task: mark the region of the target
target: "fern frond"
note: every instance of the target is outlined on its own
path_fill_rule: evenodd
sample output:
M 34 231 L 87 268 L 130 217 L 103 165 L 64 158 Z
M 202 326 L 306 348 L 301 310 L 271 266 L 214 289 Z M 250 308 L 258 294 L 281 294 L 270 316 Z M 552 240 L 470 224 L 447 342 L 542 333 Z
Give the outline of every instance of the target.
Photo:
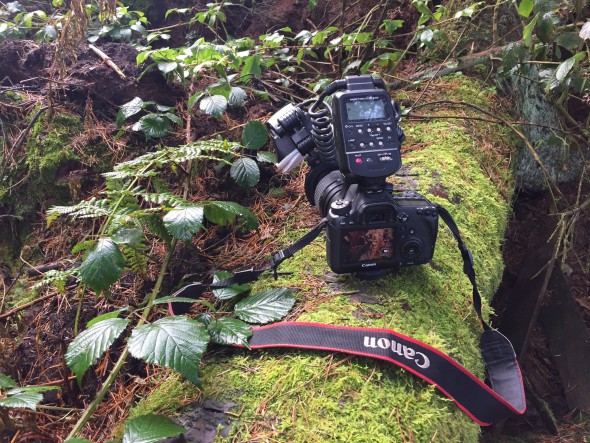
M 141 243 L 125 244 L 121 246 L 122 252 L 125 258 L 126 267 L 130 270 L 138 274 L 143 277 L 145 277 L 147 273 L 148 262 L 147 253 L 147 245 L 142 241 Z
M 34 284 L 31 288 L 33 290 L 39 289 L 45 286 L 53 285 L 61 295 L 65 293 L 65 287 L 68 278 L 73 277 L 77 277 L 78 268 L 74 267 L 66 270 L 50 270 L 44 273 L 40 281 Z

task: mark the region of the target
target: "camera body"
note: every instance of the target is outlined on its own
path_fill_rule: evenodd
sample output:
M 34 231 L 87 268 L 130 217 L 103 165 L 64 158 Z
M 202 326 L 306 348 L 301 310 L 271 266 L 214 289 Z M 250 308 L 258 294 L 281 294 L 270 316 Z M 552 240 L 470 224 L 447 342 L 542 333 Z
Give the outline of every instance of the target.
M 360 193 L 352 186 L 347 193 L 347 197 L 332 202 L 328 213 L 327 238 L 327 260 L 330 267 L 335 273 L 344 273 L 355 272 L 365 274 L 429 262 L 433 256 L 438 227 L 438 216 L 436 208 L 424 197 L 414 192 L 406 192 L 393 196 L 388 192 L 368 192 Z
M 426 263 L 432 259 L 437 235 L 438 215 L 436 207 L 420 194 L 413 192 L 396 193 L 386 178 L 398 171 L 401 166 L 401 144 L 406 138 L 398 124 L 401 117 L 401 108 L 390 97 L 382 80 L 368 75 L 348 77 L 332 82 L 316 100 L 309 100 L 297 106 L 290 104 L 281 109 L 266 122 L 277 149 L 280 170 L 288 171 L 305 159 L 310 166 L 305 182 L 305 191 L 308 201 L 317 207 L 321 215 L 327 219 L 327 262 L 335 273 L 354 273 L 365 278 L 379 278 L 391 269 Z M 333 95 L 331 107 L 323 100 Z

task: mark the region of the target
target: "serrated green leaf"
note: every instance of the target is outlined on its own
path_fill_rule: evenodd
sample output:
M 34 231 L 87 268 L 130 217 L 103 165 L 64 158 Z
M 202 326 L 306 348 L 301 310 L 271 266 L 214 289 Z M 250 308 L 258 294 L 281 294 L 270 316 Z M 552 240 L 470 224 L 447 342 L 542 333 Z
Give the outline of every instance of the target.
M 258 224 L 256 215 L 246 208 L 238 203 L 225 201 L 206 201 L 204 214 L 207 219 L 212 223 L 220 225 L 226 225 L 234 223 L 237 217 L 242 217 L 246 222 L 246 227 L 249 229 L 255 229 Z
M 227 108 L 228 102 L 224 96 L 220 95 L 214 95 L 205 97 L 201 100 L 199 104 L 199 108 L 205 113 L 214 117 L 218 117 L 225 112 Z
M 93 326 L 99 322 L 110 319 L 117 318 L 120 314 L 126 310 L 128 309 L 126 308 L 122 308 L 114 311 L 105 313 L 97 316 L 92 319 L 87 323 L 86 328 L 87 329 L 91 328 Z
M 247 149 L 256 150 L 263 146 L 267 142 L 268 136 L 267 130 L 263 124 L 256 120 L 248 121 L 244 128 L 242 135 L 242 145 Z
M 222 318 L 213 322 L 208 325 L 208 330 L 214 342 L 225 345 L 234 345 L 248 346 L 248 338 L 253 334 L 250 325 L 240 320 L 229 318 Z
M 116 122 L 119 127 L 123 124 L 124 120 L 138 113 L 142 110 L 144 105 L 144 101 L 139 97 L 135 97 L 130 101 L 120 106 L 119 111 L 117 115 Z
M 79 437 L 73 437 L 75 438 L 71 438 L 64 441 L 64 443 L 92 443 L 92 442 L 86 439 Z
M 242 88 L 238 87 L 232 87 L 231 90 L 229 97 L 229 104 L 232 106 L 240 106 L 247 100 L 248 96 L 247 94 Z
M 129 340 L 129 350 L 132 356 L 156 364 L 170 368 L 180 373 L 195 384 L 199 383 L 197 371 L 199 362 L 202 355 L 205 351 L 210 338 L 206 330 L 201 327 L 198 322 L 185 316 L 175 316 L 163 318 L 149 325 L 144 325 L 134 329 Z
M 69 344 L 65 357 L 66 363 L 76 376 L 79 384 L 86 370 L 101 357 L 126 328 L 130 321 L 127 319 L 113 318 L 109 318 L 96 323 L 89 328 L 82 332 Z
M 404 22 L 404 20 L 394 20 L 386 19 L 381 26 L 385 28 L 387 34 L 391 36 L 395 31 L 403 26 Z
M 80 266 L 79 271 L 79 276 L 82 281 L 89 286 L 96 292 L 99 293 L 106 289 L 120 277 L 123 271 L 125 263 L 124 258 L 117 246 L 111 238 L 104 238 L 99 240 L 95 248 L 87 256 Z
M 201 91 L 190 96 L 188 102 L 188 108 L 191 109 L 192 109 L 202 96 L 206 93 Z
M 60 388 L 56 386 L 45 386 L 34 385 L 28 386 L 17 387 L 10 390 L 5 395 L 12 396 L 17 395 L 23 393 L 40 393 L 49 391 L 53 391 L 60 390 Z
M 576 32 L 563 32 L 557 36 L 556 40 L 557 44 L 571 51 L 572 51 L 578 48 L 582 42 L 582 40 Z
M 41 402 L 43 398 L 42 394 L 33 392 L 23 392 L 0 400 L 0 407 L 13 408 L 24 408 L 36 411 L 36 405 Z
M 291 292 L 288 288 L 274 288 L 260 292 L 245 299 L 236 304 L 235 309 L 235 314 L 241 319 L 247 322 L 252 323 L 263 324 L 279 320 L 288 314 L 296 301 Z
M 158 138 L 163 137 L 167 135 L 171 132 L 172 128 L 169 119 L 162 115 L 151 113 L 144 116 L 139 120 L 140 128 L 143 131 L 147 138 Z
M 557 19 L 554 13 L 550 12 L 543 15 L 540 19 L 535 28 L 536 34 L 539 39 L 544 43 L 550 43 L 552 39 L 555 26 L 555 20 Z
M 272 152 L 266 151 L 259 151 L 257 154 L 257 161 L 260 162 L 266 163 L 270 163 L 274 164 L 278 162 L 278 160 L 276 154 Z
M 111 235 L 112 240 L 117 244 L 138 244 L 142 242 L 143 238 L 143 230 L 138 228 L 125 227 L 121 227 Z
M 539 16 L 537 15 L 524 27 L 523 32 L 523 40 L 526 45 L 530 48 L 532 47 L 532 33 L 535 26 L 538 20 Z
M 576 59 L 575 57 L 571 57 L 559 65 L 555 72 L 555 77 L 558 82 L 563 82 L 568 75 L 571 70 L 575 65 L 576 63 Z
M 234 284 L 226 288 L 217 289 L 213 289 L 213 293 L 218 299 L 223 300 L 228 300 L 233 298 L 240 294 L 250 290 L 251 285 L 247 284 L 240 285 Z M 224 271 L 214 273 L 213 284 L 226 279 L 234 275 L 230 272 Z
M 521 1 L 518 7 L 518 11 L 521 16 L 525 17 L 529 17 L 533 10 L 534 4 L 534 0 L 521 0 Z
M 0 373 L 0 389 L 5 388 L 12 388 L 17 386 L 16 382 L 10 377 L 6 375 Z
M 52 39 L 56 37 L 57 35 L 57 31 L 55 27 L 51 25 L 46 25 L 44 29 L 44 34 L 46 38 Z
M 178 66 L 179 65 L 175 62 L 166 61 L 164 62 L 159 62 L 157 65 L 159 70 L 165 75 L 175 70 Z
M 261 63 L 261 59 L 259 54 L 254 54 L 254 55 L 247 57 L 245 61 L 244 67 L 241 74 L 241 77 L 245 77 L 252 76 L 256 78 L 260 78 L 262 74 Z
M 260 178 L 260 171 L 255 161 L 249 158 L 240 158 L 234 162 L 230 169 L 230 176 L 235 180 L 237 184 L 247 189 L 256 185 Z
M 169 112 L 166 112 L 166 113 L 162 115 L 167 118 L 171 121 L 182 127 L 183 126 L 183 122 L 181 118 L 174 114 Z
M 129 419 L 124 426 L 123 443 L 155 443 L 167 438 L 176 436 L 187 431 L 166 416 L 151 414 L 147 414 Z
M 190 240 L 194 234 L 200 230 L 203 224 L 204 209 L 200 206 L 189 206 L 187 207 L 183 207 L 175 208 L 170 211 L 164 216 L 163 221 L 166 230 L 175 238 L 182 241 Z

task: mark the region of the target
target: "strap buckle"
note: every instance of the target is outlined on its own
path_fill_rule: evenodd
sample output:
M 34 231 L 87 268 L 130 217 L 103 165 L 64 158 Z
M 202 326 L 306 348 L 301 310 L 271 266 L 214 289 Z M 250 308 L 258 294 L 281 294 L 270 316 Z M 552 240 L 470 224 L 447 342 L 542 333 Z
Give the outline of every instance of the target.
M 240 271 L 237 271 L 233 273 L 232 279 L 235 280 L 232 284 L 242 284 L 249 283 L 255 280 L 260 275 L 261 271 L 254 269 L 254 266 L 249 269 L 244 270 Z

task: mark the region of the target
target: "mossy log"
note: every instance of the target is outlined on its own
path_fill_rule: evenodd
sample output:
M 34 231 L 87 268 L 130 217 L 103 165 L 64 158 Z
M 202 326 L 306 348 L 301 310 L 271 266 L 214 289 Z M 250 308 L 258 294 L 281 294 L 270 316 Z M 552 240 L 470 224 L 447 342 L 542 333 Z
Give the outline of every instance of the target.
M 481 429 L 451 401 L 431 386 L 402 369 L 368 359 L 302 350 L 255 352 L 241 350 L 229 355 L 206 358 L 201 369 L 204 396 L 236 403 L 233 437 L 239 441 L 315 442 L 338 441 L 363 442 L 477 442 Z M 327 268 L 324 241 L 319 239 L 282 265 L 280 271 L 292 271 L 294 275 L 277 280 L 267 279 L 256 285 L 285 285 L 296 289 L 300 302 L 298 321 L 393 329 L 429 344 L 451 355 L 480 378 L 485 376 L 478 345 L 481 327 L 471 304 L 471 286 L 462 271 L 462 260 L 451 232 L 441 223 L 434 258 L 430 264 L 402 269 L 374 282 L 361 281 L 351 277 L 339 282 L 336 289 L 323 281 Z M 469 129 L 462 122 L 434 121 L 417 123 L 403 122 L 407 137 L 404 164 L 418 175 L 412 178 L 419 192 L 449 209 L 473 254 L 481 293 L 488 302 L 500 284 L 503 270 L 501 247 L 510 211 L 511 188 L 507 161 L 498 163 L 496 154 L 492 154 L 495 179 L 489 177 L 489 152 L 482 152 L 502 142 L 500 130 L 487 131 L 497 139 L 479 142 L 483 126 Z M 483 86 L 460 76 L 445 82 L 441 95 L 489 106 L 490 92 L 484 92 Z M 306 232 L 286 225 L 280 241 L 285 246 Z M 350 297 L 349 291 L 357 291 L 365 297 Z M 361 303 L 363 298 L 378 302 L 371 304 Z

